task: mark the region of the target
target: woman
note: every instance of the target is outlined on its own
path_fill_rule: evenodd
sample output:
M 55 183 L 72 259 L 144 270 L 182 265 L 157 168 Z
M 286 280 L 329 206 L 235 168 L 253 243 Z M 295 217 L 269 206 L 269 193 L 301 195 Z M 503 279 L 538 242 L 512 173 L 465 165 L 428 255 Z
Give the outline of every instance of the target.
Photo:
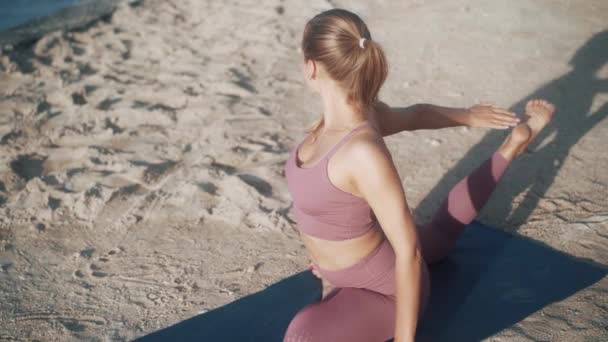
M 489 105 L 476 105 L 468 109 L 449 108 L 426 104 L 419 104 L 404 108 L 392 108 L 377 99 L 378 93 L 387 76 L 387 63 L 382 49 L 372 38 L 365 24 L 356 14 L 340 9 L 333 9 L 317 15 L 306 24 L 301 45 L 304 61 L 303 71 L 309 87 L 320 95 L 323 105 L 323 114 L 309 131 L 309 135 L 292 150 L 285 165 L 285 173 L 289 190 L 293 198 L 293 211 L 301 237 L 313 261 L 314 273 L 322 279 L 323 293 L 320 301 L 306 306 L 291 320 L 283 341 L 384 341 L 394 337 L 396 342 L 413 341 L 418 321 L 429 300 L 430 282 L 427 265 L 446 256 L 468 223 L 472 221 L 488 199 L 509 163 L 521 153 L 550 119 L 555 108 L 544 100 L 529 101 L 522 123 L 512 112 Z M 459 125 L 507 129 L 513 127 L 503 144 L 482 164 L 454 187 L 429 224 L 417 226 L 413 221 L 395 165 L 382 137 L 406 130 L 442 128 Z

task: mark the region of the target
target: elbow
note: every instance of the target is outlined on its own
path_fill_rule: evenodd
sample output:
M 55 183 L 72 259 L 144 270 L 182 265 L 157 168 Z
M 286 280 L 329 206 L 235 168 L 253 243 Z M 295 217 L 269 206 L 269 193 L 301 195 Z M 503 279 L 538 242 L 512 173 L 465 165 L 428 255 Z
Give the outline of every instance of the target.
M 396 259 L 397 263 L 406 264 L 410 265 L 413 264 L 418 264 L 425 261 L 424 260 L 419 244 L 416 244 L 406 249 L 396 252 Z
M 427 103 L 416 103 L 411 106 L 411 108 L 417 113 L 423 113 L 429 109 L 429 104 Z

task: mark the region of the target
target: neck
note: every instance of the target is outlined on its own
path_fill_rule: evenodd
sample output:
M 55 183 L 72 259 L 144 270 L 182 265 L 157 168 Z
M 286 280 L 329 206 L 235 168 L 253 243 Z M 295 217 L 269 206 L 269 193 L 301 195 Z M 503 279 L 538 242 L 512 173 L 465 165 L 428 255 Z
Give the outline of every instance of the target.
M 347 130 L 367 119 L 366 117 L 357 113 L 353 106 L 347 103 L 346 94 L 334 83 L 328 81 L 320 92 L 322 99 L 324 123 L 323 131 L 338 131 Z

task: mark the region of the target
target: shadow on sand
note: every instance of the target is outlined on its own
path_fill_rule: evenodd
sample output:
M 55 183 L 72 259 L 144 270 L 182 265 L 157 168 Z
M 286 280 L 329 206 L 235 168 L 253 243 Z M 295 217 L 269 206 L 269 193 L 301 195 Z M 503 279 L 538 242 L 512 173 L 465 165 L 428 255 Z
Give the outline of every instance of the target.
M 602 279 L 608 272 L 606 267 L 572 257 L 535 241 L 473 222 L 458 241 L 457 248 L 443 261 L 431 266 L 432 294 L 429 310 L 421 322 L 418 333 L 418 341 L 478 341 L 497 333 L 521 320 L 551 303 L 562 300 Z M 281 341 L 289 323 L 296 313 L 306 305 L 321 300 L 321 282 L 309 271 L 304 271 L 284 279 L 259 292 L 241 298 L 226 305 L 142 337 L 137 342 L 168 341 Z
M 595 113 L 590 111 L 594 96 L 601 93 L 608 93 L 608 79 L 598 79 L 595 75 L 603 65 L 608 62 L 608 31 L 603 31 L 595 35 L 578 50 L 569 63 L 574 67 L 570 72 L 547 83 L 514 105 L 509 109 L 517 113 L 523 113 L 526 102 L 531 99 L 543 98 L 557 106 L 551 121 L 528 147 L 527 151 L 511 163 L 502 179 L 509 179 L 508 186 L 499 186 L 490 202 L 492 216 L 505 218 L 515 230 L 528 219 L 532 211 L 553 183 L 572 147 L 589 131 L 608 116 L 608 103 L 604 103 Z M 434 187 L 415 210 L 416 216 L 428 215 L 458 181 L 464 177 L 477 165 L 481 164 L 503 141 L 509 131 L 493 130 L 482 138 L 480 142 L 470 149 L 465 155 Z M 526 191 L 524 199 L 516 208 L 512 208 L 515 198 Z
M 459 239 L 456 249 L 443 261 L 431 266 L 432 292 L 429 310 L 421 321 L 417 341 L 476 341 L 488 338 L 550 304 L 564 299 L 600 280 L 608 274 L 606 266 L 569 256 L 538 242 L 474 222 Z M 608 80 L 599 79 L 594 75 L 608 61 L 608 30 L 595 35 L 579 49 L 571 61 L 572 71 L 561 77 L 549 82 L 510 108 L 521 114 L 527 100 L 534 98 L 543 98 L 555 104 L 557 109 L 552 121 L 529 147 L 528 152 L 512 163 L 504 177 L 510 180 L 509 188 L 499 188 L 493 197 L 492 216 L 509 218 L 516 230 L 528 217 L 552 184 L 571 148 L 588 132 L 608 115 L 608 104 L 601 105 L 597 111 L 591 112 L 593 97 L 597 94 L 608 91 Z M 224 306 L 137 339 L 143 341 L 280 341 L 290 321 L 301 308 L 321 298 L 321 283 L 308 270 L 286 278 L 257 293 L 239 299 Z M 475 146 L 438 183 L 421 203 L 415 212 L 429 212 L 435 203 L 439 203 L 455 183 L 468 174 L 498 147 L 507 133 L 503 131 L 491 131 Z M 526 192 L 524 199 L 515 209 L 511 207 L 515 197 Z

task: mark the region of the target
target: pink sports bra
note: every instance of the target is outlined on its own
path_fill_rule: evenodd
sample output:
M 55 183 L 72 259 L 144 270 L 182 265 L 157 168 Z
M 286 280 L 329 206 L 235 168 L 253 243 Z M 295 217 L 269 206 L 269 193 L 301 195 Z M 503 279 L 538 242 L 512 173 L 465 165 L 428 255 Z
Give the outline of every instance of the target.
M 298 154 L 299 148 L 306 139 L 302 140 L 290 153 L 285 165 L 285 173 L 288 189 L 293 199 L 293 205 L 291 209 L 297 221 L 297 227 L 300 231 L 318 238 L 329 240 L 342 240 L 351 239 L 364 234 L 377 225 L 377 220 L 366 200 L 337 188 L 329 179 L 327 171 L 328 161 L 335 152 L 355 131 L 370 124 L 367 120 L 353 129 L 342 138 L 318 161 L 313 166 L 304 168 L 299 165 Z

